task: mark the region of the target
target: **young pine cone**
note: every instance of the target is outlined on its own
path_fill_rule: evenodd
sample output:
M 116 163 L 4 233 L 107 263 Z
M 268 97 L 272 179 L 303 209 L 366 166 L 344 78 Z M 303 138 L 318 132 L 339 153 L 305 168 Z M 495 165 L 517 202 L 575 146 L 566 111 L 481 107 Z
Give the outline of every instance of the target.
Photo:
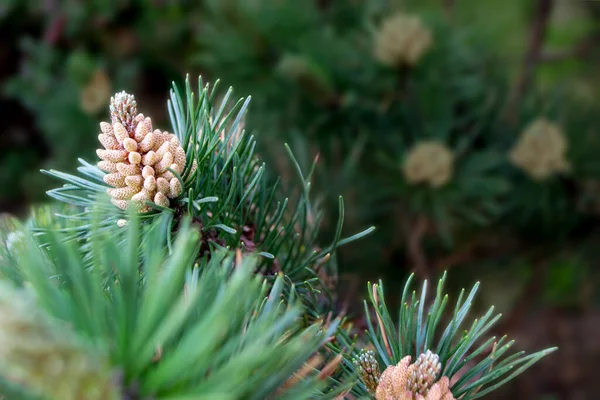
M 411 184 L 425 184 L 433 188 L 437 188 L 443 186 L 451 180 L 454 172 L 454 155 L 450 149 L 441 142 L 433 141 L 422 141 L 409 150 L 409 151 L 402 167 L 403 174 L 406 180 Z
M 411 392 L 426 395 L 428 391 L 433 385 L 441 371 L 441 365 L 438 355 L 433 353 L 429 350 L 425 353 L 420 355 L 415 362 L 412 369 L 411 369 L 408 383 L 408 387 Z
M 358 369 L 360 379 L 371 394 L 376 392 L 380 376 L 381 375 L 379 365 L 375 357 L 375 352 L 372 350 L 368 350 L 362 349 L 357 357 L 353 358 L 352 362 Z
M 377 387 L 375 396 L 377 400 L 455 400 L 450 390 L 450 383 L 448 377 L 443 376 L 436 381 L 441 369 L 438 356 L 428 351 L 427 353 L 420 355 L 414 364 L 410 364 L 411 356 L 406 356 L 396 365 L 392 365 L 388 366 L 381 376 Z
M 509 155 L 510 162 L 524 171 L 533 179 L 538 181 L 542 181 L 558 174 L 569 172 L 570 166 L 567 156 L 568 143 L 566 137 L 559 126 L 543 118 L 539 118 L 527 126 Z
M 114 205 L 125 211 L 132 201 L 143 213 L 151 208 L 143 204 L 147 201 L 152 202 L 160 206 L 168 207 L 171 199 L 175 198 L 181 194 L 183 189 L 179 180 L 168 168 L 180 174 L 184 171 L 186 160 L 186 154 L 175 135 L 157 129 L 153 131 L 151 119 L 142 114 L 132 115 L 137 111 L 134 96 L 121 92 L 111 99 L 111 112 L 112 124 L 105 122 L 100 123 L 101 132 L 98 138 L 104 149 L 97 150 L 98 157 L 102 160 L 98 164 L 99 168 L 109 174 L 104 176 L 104 181 L 114 187 L 107 190 Z
M 433 40 L 431 31 L 418 16 L 407 15 L 399 13 L 384 20 L 375 37 L 374 50 L 374 56 L 382 64 L 392 67 L 398 67 L 404 65 L 412 66 L 416 65 L 429 49 L 431 47 Z

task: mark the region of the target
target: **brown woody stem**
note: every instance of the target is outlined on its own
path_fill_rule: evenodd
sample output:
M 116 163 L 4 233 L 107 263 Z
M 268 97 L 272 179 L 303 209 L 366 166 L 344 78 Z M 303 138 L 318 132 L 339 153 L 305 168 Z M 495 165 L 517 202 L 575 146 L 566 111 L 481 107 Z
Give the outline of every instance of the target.
M 507 118 L 510 123 L 517 123 L 518 109 L 525 93 L 529 87 L 533 79 L 535 70 L 541 56 L 544 40 L 546 35 L 549 18 L 554 4 L 554 0 L 537 0 L 535 11 L 534 20 L 530 31 L 527 50 L 524 57 L 520 72 L 513 88 L 509 102 L 507 112 Z

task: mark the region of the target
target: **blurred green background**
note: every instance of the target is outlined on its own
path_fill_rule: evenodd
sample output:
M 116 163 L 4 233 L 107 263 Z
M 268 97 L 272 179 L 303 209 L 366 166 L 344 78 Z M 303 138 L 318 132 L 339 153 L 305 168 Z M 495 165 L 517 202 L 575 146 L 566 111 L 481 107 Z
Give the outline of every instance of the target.
M 290 186 L 294 173 L 282 145 L 287 141 L 307 169 L 318 154 L 319 159 L 314 187 L 331 222 L 337 219 L 337 195 L 344 195 L 348 233 L 375 223 L 378 232 L 340 252 L 340 310 L 358 314 L 366 280 L 385 279 L 388 294 L 393 295 L 409 272 L 416 272 L 420 278 L 434 278 L 447 269 L 456 289 L 482 280 L 482 307 L 494 303 L 505 316 L 496 333 L 514 335 L 524 350 L 555 344 L 561 350 L 501 391 L 496 398 L 558 399 L 597 399 L 596 367 L 600 364 L 600 322 L 598 266 L 600 199 L 600 1 L 584 0 L 162 0 L 61 0 L 3 0 L 0 5 L 0 211 L 25 217 L 31 205 L 48 202 L 45 191 L 58 184 L 38 172 L 42 167 L 73 171 L 79 157 L 94 162 L 99 121 L 107 119 L 109 96 L 122 89 L 135 94 L 142 111 L 167 129 L 166 101 L 171 81 L 181 82 L 188 73 L 234 86 L 238 96 L 252 95 L 253 100 L 245 126 L 259 137 L 262 155 Z M 536 181 L 510 162 L 509 155 L 528 126 L 541 117 L 558 125 L 566 140 L 569 172 Z M 380 64 L 373 55 L 376 35 L 386 18 L 396 13 L 418 16 L 432 33 L 432 47 L 415 67 L 394 69 Z M 429 139 L 445 144 L 454 154 L 455 162 L 450 183 L 438 189 L 410 183 L 401 169 L 413 146 Z

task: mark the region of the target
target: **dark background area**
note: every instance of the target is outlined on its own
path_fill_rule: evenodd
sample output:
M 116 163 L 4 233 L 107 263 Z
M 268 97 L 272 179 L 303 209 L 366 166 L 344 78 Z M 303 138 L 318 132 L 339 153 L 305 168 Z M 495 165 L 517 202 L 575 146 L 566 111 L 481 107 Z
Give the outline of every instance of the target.
M 305 167 L 319 153 L 315 187 L 332 226 L 337 216 L 336 195 L 344 195 L 347 220 L 345 230 L 350 234 L 374 223 L 378 232 L 341 250 L 339 258 L 339 304 L 345 311 L 360 313 L 367 280 L 383 279 L 392 304 L 409 272 L 432 280 L 448 269 L 452 292 L 481 280 L 480 308 L 494 304 L 504 315 L 495 333 L 515 336 L 519 347 L 529 351 L 556 344 L 560 350 L 489 398 L 558 399 L 595 399 L 598 393 L 597 368 L 600 364 L 600 321 L 598 267 L 600 200 L 600 1 L 568 0 L 372 0 L 255 0 L 155 1 L 1 0 L 0 13 L 0 211 L 25 217 L 31 206 L 50 201 L 44 192 L 58 184 L 39 172 L 40 168 L 74 171 L 79 157 L 94 162 L 99 121 L 107 119 L 109 96 L 122 89 L 135 94 L 143 112 L 152 116 L 157 126 L 168 127 L 166 101 L 171 82 L 200 74 L 207 80 L 222 79 L 223 86 L 233 85 L 238 96 L 253 95 L 247 127 L 258 135 L 262 154 L 273 170 L 292 184 L 289 162 L 281 144 L 288 141 Z M 386 69 L 373 60 L 373 36 L 384 17 L 397 11 L 421 16 L 433 32 L 433 51 L 409 72 Z M 530 122 L 543 116 L 557 122 L 567 138 L 570 173 L 535 182 L 508 162 L 506 157 Z M 414 144 L 426 139 L 443 141 L 461 157 L 448 190 L 431 191 L 408 185 L 400 167 Z

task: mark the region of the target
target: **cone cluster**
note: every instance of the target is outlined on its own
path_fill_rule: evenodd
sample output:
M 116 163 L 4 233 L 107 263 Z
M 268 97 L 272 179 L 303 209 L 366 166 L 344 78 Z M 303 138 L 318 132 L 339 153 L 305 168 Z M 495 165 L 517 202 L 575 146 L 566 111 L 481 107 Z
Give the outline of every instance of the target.
M 124 210 L 132 203 L 139 208 L 141 213 L 151 210 L 145 202 L 152 202 L 163 207 L 168 207 L 170 203 L 169 199 L 173 199 L 180 195 L 183 189 L 180 181 L 169 169 L 181 174 L 186 165 L 186 154 L 175 135 L 158 129 L 153 130 L 151 118 L 137 113 L 137 106 L 134 96 L 122 92 L 112 97 L 110 107 L 112 123 L 102 122 L 100 126 L 101 131 L 98 138 L 104 149 L 97 150 L 98 157 L 103 161 L 98 162 L 98 167 L 107 173 L 102 179 L 113 188 L 107 190 L 114 205 Z
M 375 394 L 375 392 L 379 383 L 380 371 L 379 364 L 375 358 L 375 354 L 373 350 L 366 350 L 362 349 L 356 357 L 352 359 L 353 364 L 358 367 L 359 375 L 363 383 L 371 394 Z
M 429 349 L 427 352 L 419 356 L 415 362 L 413 367 L 410 372 L 408 384 L 408 387 L 411 392 L 426 395 L 430 387 L 432 387 L 441 370 L 441 364 L 439 360 L 439 356 L 433 353 Z
M 455 400 L 450 390 L 450 383 L 448 377 L 444 376 L 437 381 L 437 378 L 441 370 L 438 356 L 429 351 L 418 356 L 416 363 L 412 364 L 410 355 L 405 357 L 396 365 L 392 365 L 388 366 L 381 376 L 377 387 L 375 396 L 377 400 Z
M 561 173 L 569 172 L 569 164 L 566 155 L 568 145 L 566 137 L 559 126 L 543 118 L 539 118 L 533 122 L 524 130 L 517 143 L 510 153 L 509 158 L 512 164 L 518 167 L 528 174 L 532 179 L 540 181 Z
M 407 181 L 412 184 L 426 184 L 434 189 L 442 186 L 449 182 L 453 175 L 454 155 L 451 150 L 442 143 L 434 141 L 423 141 L 410 150 L 402 167 L 404 176 Z
M 432 35 L 430 30 L 419 17 L 399 13 L 384 20 L 375 37 L 374 50 L 374 57 L 382 64 L 392 67 L 397 67 L 405 65 L 412 66 L 416 65 L 432 45 Z

